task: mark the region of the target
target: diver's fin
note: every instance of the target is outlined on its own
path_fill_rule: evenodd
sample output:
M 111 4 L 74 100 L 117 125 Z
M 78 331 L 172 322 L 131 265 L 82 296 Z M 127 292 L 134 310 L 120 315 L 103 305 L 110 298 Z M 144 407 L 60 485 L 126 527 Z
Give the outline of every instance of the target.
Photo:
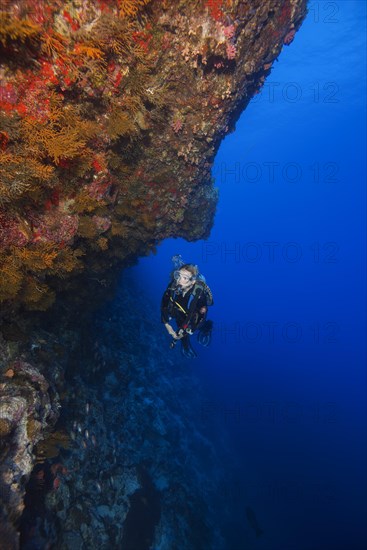
M 211 341 L 211 333 L 208 333 L 198 332 L 197 337 L 197 339 L 200 344 L 205 347 L 208 347 Z
M 197 335 L 197 339 L 200 344 L 205 347 L 210 346 L 208 345 L 212 342 L 211 341 L 213 322 L 209 320 L 204 322 L 198 331 Z

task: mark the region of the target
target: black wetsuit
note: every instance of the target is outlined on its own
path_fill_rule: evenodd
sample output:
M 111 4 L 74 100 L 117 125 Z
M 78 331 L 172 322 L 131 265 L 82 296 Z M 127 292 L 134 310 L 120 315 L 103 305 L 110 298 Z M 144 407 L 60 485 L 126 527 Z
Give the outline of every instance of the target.
M 205 294 L 198 285 L 194 285 L 186 292 L 184 296 L 175 282 L 171 282 L 163 295 L 161 305 L 161 319 L 163 323 L 168 323 L 170 318 L 174 318 L 177 324 L 177 329 L 190 329 L 193 333 L 199 325 L 203 322 L 206 316 L 206 313 L 200 313 L 200 309 L 208 306 Z M 190 308 L 193 300 L 195 300 L 195 305 L 192 314 Z M 197 298 L 194 294 L 195 288 L 198 293 Z M 187 327 L 186 324 L 190 313 L 190 319 Z
M 189 358 L 196 357 L 196 352 L 192 347 L 190 341 L 190 334 L 197 330 L 198 337 L 198 341 L 201 345 L 205 346 L 209 345 L 211 339 L 212 321 L 206 320 L 208 306 L 213 304 L 212 296 L 209 288 L 203 282 L 198 281 L 183 295 L 181 290 L 174 280 L 168 286 L 162 298 L 161 307 L 161 317 L 162 323 L 168 323 L 173 317 L 177 324 L 177 331 L 184 330 L 184 335 L 180 338 L 181 346 L 181 351 L 184 356 Z M 199 311 L 203 308 L 205 308 L 204 312 Z

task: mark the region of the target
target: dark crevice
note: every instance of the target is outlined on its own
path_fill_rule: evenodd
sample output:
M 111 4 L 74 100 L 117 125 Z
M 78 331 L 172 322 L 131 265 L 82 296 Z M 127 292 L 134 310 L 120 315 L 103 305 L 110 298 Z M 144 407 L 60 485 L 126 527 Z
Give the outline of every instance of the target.
M 140 475 L 141 488 L 134 492 L 130 499 L 130 508 L 123 526 L 123 534 L 121 543 L 121 547 L 125 550 L 149 550 L 154 540 L 155 527 L 159 522 L 161 514 L 160 494 L 155 487 L 145 469 L 141 468 Z

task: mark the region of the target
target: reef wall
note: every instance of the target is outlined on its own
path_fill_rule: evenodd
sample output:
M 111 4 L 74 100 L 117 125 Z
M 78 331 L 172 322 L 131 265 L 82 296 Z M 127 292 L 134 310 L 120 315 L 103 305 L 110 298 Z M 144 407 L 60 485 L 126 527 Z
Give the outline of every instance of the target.
M 0 298 L 4 313 L 17 306 L 33 311 L 47 310 L 62 290 L 80 300 L 96 286 L 110 282 L 116 267 L 123 267 L 140 255 L 147 254 L 163 239 L 176 235 L 191 240 L 208 237 L 213 221 L 217 199 L 211 176 L 211 166 L 221 140 L 234 126 L 235 120 L 264 82 L 284 44 L 290 43 L 305 14 L 305 0 L 198 0 L 175 2 L 147 0 L 46 1 L 24 0 L 15 2 L 7 0 L 0 17 Z
M 17 540 L 16 528 L 23 505 L 24 489 L 35 461 L 34 446 L 53 428 L 60 414 L 60 394 L 69 392 L 63 376 L 75 343 L 80 337 L 80 329 L 72 322 L 77 311 L 79 328 L 88 305 L 106 299 L 121 269 L 135 262 L 138 257 L 151 253 L 164 238 L 176 235 L 191 240 L 209 237 L 218 198 L 210 170 L 218 147 L 254 94 L 261 88 L 284 44 L 290 45 L 306 13 L 306 0 L 193 0 L 189 1 L 147 0 L 19 0 L 5 0 L 0 9 L 0 315 L 1 405 L 0 428 L 2 524 L 9 540 Z

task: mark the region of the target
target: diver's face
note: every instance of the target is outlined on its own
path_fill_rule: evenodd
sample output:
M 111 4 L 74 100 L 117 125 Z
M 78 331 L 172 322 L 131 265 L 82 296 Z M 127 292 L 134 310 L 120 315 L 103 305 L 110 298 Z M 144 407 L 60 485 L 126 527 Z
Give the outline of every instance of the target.
M 179 275 L 177 281 L 178 286 L 183 289 L 187 289 L 191 287 L 193 285 L 194 279 L 193 275 L 188 271 L 185 269 L 183 269 L 179 271 Z

